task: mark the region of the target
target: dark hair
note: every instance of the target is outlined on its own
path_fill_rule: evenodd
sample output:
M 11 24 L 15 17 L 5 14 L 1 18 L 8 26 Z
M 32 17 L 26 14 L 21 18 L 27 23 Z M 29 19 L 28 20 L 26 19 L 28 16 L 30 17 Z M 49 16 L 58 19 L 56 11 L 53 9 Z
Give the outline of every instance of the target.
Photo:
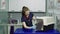
M 22 16 L 25 16 L 25 12 L 29 10 L 29 8 L 25 6 L 23 6 L 22 11 Z

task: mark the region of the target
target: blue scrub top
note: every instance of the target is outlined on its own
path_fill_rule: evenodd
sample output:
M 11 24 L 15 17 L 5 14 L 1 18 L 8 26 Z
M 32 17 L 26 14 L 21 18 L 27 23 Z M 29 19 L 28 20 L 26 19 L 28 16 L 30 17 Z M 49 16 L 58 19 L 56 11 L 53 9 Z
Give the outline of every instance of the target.
M 33 14 L 30 12 L 28 19 L 26 16 L 22 16 L 21 18 L 21 22 L 25 22 L 27 26 L 31 27 L 32 25 L 33 27 L 32 20 Z

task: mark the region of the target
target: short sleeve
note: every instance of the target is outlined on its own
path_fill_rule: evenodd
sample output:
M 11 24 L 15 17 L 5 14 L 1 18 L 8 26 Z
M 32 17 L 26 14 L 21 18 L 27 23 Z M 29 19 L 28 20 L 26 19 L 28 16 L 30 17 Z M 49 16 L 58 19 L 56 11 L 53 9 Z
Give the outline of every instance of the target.
M 32 18 L 34 15 L 31 11 Z
M 21 17 L 21 22 L 25 22 L 25 21 L 24 17 Z

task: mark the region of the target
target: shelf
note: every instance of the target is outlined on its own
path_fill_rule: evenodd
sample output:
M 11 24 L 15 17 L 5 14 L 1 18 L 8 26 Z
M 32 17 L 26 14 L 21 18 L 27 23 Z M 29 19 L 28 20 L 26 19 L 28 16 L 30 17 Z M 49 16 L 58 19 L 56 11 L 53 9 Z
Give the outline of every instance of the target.
M 21 25 L 23 24 L 0 24 L 0 26 L 16 26 Z

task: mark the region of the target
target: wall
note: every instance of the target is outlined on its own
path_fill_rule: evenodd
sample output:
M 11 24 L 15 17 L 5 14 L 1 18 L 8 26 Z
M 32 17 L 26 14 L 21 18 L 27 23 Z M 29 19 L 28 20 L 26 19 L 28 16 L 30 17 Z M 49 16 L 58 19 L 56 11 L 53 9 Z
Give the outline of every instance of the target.
M 8 13 L 6 12 L 0 12 L 0 33 L 3 34 L 7 34 L 8 30 L 7 32 L 7 26 L 1 25 L 2 24 L 8 24 Z
M 11 18 L 15 19 L 19 19 L 20 21 L 21 22 L 20 18 L 21 20 L 21 12 L 19 13 L 10 13 L 10 16 L 13 16 Z M 34 16 L 45 16 L 46 14 L 47 13 L 39 12 L 35 13 L 37 12 L 33 12 Z
M 9 11 L 13 11 L 11 10 L 17 11 L 21 11 L 23 6 L 27 6 L 31 11 L 36 12 L 41 12 L 39 11 L 44 12 L 45 12 L 46 7 L 44 6 L 46 6 L 46 2 L 45 1 L 47 0 L 9 0 Z
M 7 6 L 6 4 L 6 9 L 1 10 L 1 9 L 0 10 L 0 24 L 8 24 L 8 11 L 7 13 L 8 9 L 8 5 Z M 6 32 L 8 32 L 7 28 L 9 27 L 2 25 L 0 25 L 0 34 L 9 34 Z M 1 8 L 1 0 L 0 1 L 0 8 Z M 8 0 L 5 0 L 7 4 L 9 4 L 7 2 Z
M 48 8 L 47 11 L 47 15 L 50 16 L 54 16 L 55 20 L 56 18 L 55 29 L 56 29 L 60 31 L 60 11 L 59 6 L 60 8 L 60 3 L 57 2 L 57 0 L 53 0 L 53 8 L 51 9 Z M 49 3 L 50 2 L 47 2 L 47 8 Z M 48 1 L 49 1 L 50 0 L 48 0 Z

